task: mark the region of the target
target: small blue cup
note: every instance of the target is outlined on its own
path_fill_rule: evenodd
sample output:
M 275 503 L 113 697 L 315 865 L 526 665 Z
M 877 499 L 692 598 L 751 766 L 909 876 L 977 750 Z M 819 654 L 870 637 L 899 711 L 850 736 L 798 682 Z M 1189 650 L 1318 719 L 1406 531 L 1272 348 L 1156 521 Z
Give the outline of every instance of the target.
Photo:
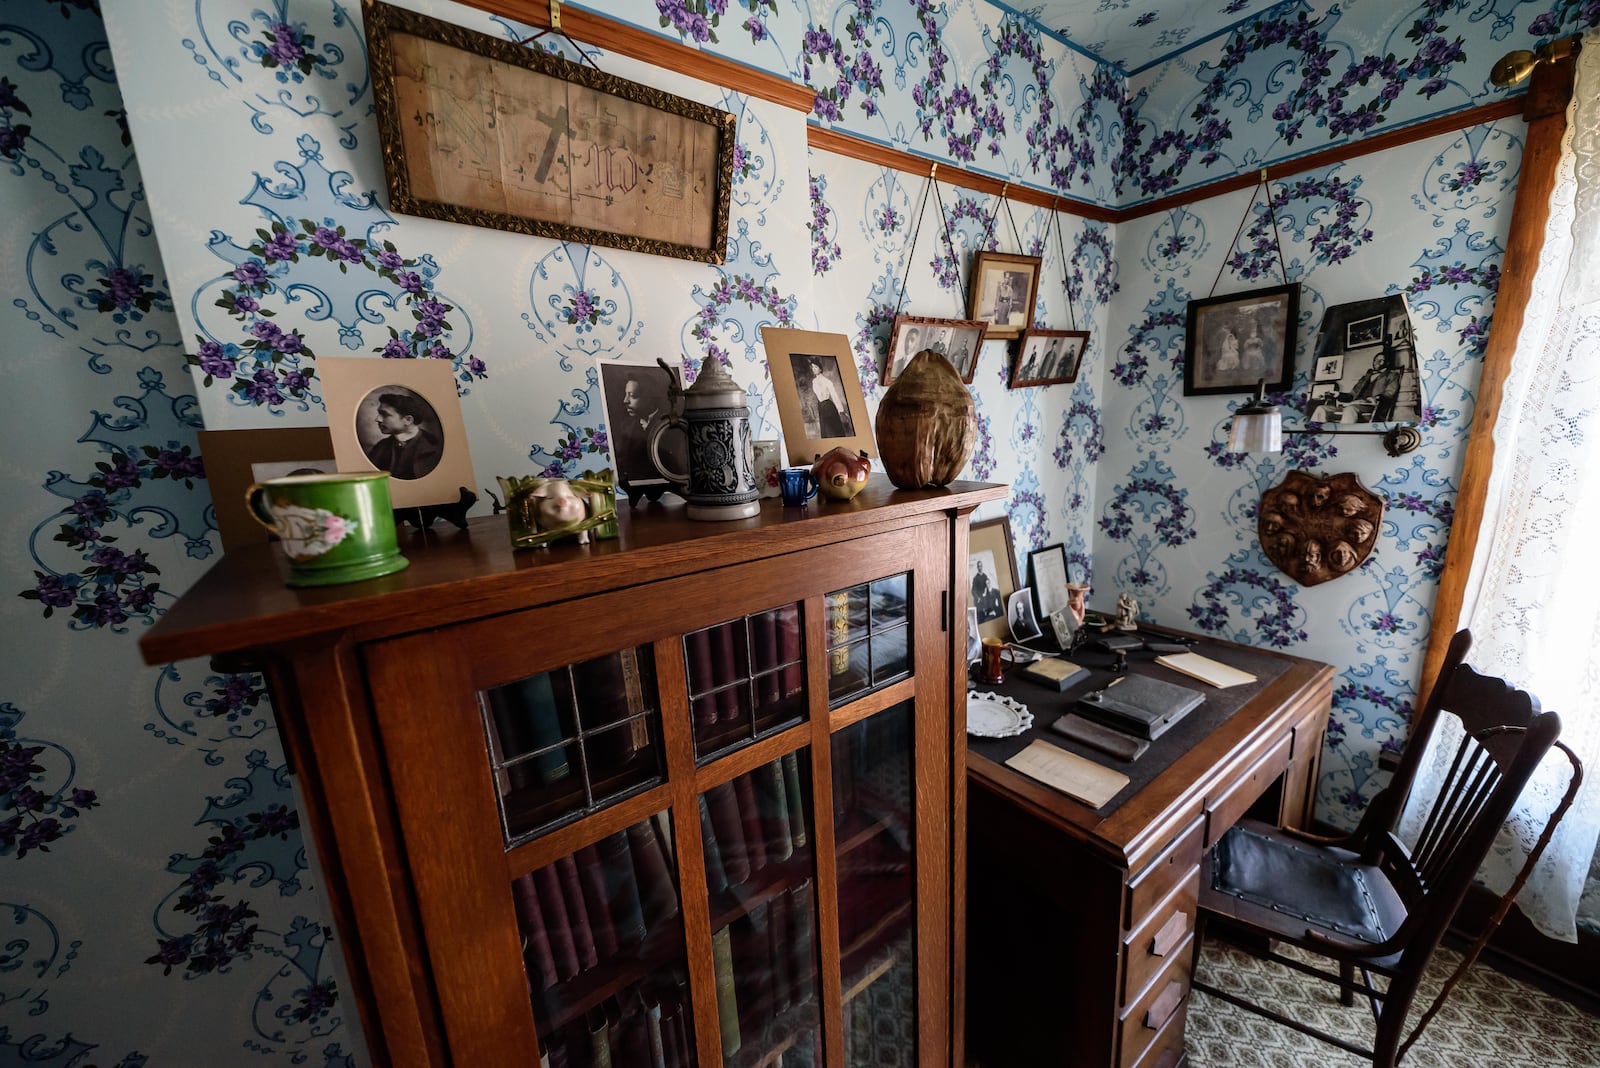
M 788 467 L 779 471 L 780 488 L 783 505 L 789 507 L 801 507 L 818 493 L 818 485 L 810 467 Z

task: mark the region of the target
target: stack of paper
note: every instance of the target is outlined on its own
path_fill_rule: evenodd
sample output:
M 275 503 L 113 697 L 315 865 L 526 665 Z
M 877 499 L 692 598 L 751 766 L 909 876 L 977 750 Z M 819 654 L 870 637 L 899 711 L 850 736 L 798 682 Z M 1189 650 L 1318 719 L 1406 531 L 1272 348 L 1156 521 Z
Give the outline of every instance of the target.
M 1255 682 L 1257 676 L 1193 652 L 1169 654 L 1156 657 L 1156 662 L 1195 679 L 1205 682 L 1215 687 L 1222 688 Z

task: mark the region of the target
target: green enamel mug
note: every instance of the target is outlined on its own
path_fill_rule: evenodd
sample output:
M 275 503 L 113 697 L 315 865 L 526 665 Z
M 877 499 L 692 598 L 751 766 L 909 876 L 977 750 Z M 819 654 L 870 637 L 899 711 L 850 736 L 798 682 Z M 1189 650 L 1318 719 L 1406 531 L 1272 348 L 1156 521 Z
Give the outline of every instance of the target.
M 387 471 L 355 473 L 317 473 L 283 476 L 252 485 L 245 494 L 251 517 L 277 537 L 290 564 L 287 585 L 294 587 L 334 585 L 359 581 L 397 572 L 408 566 L 409 561 L 399 553 Z

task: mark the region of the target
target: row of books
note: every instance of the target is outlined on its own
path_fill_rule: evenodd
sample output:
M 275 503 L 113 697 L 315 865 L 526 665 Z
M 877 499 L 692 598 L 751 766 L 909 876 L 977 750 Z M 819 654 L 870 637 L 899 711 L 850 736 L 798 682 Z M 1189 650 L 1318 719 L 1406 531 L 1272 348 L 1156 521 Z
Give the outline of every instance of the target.
M 810 877 L 752 906 L 743 914 L 713 934 L 712 944 L 723 1055 L 729 1058 L 750 1042 L 764 1048 L 773 1041 L 775 1024 L 790 1028 L 816 1025 L 816 958 L 813 883 Z
M 694 721 L 697 728 L 748 719 L 750 698 L 743 683 L 746 678 L 753 680 L 757 709 L 767 709 L 803 693 L 804 676 L 799 611 L 792 605 L 687 634 L 684 641 Z
M 731 781 L 709 789 L 699 798 L 701 827 L 709 889 L 715 894 L 745 884 L 771 864 L 787 861 L 799 850 L 804 850 L 809 842 L 799 754 L 792 752 Z
M 574 1023 L 541 1038 L 541 1068 L 694 1068 L 696 1061 L 687 984 L 679 977 L 675 983 L 665 976 L 630 988 L 618 997 L 611 998 Z
M 679 909 L 664 815 L 659 813 L 514 881 L 511 888 L 525 945 L 525 959 L 530 985 L 537 994 L 613 959 L 631 959 L 641 944 L 661 925 L 677 916 Z
M 653 660 L 649 648 L 628 649 L 486 690 L 484 700 L 495 739 L 495 753 L 502 793 L 530 787 L 550 787 L 581 770 L 592 783 L 635 761 L 640 752 L 652 746 L 648 714 L 654 710 L 655 681 Z M 586 737 L 581 748 L 576 744 L 580 729 Z

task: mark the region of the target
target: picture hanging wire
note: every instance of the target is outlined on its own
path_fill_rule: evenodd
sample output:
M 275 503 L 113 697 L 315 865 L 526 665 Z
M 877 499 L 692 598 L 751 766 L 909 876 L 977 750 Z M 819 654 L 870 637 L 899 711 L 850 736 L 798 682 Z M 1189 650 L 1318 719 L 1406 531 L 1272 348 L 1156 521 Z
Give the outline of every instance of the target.
M 938 162 L 930 164 L 930 172 L 923 191 L 907 250 L 905 265 L 894 313 L 895 317 L 899 316 L 906 296 L 909 273 L 914 257 L 915 246 L 926 207 L 930 190 L 934 192 L 938 199 L 940 215 L 947 247 L 952 261 L 957 261 L 949 229 L 948 222 L 937 180 Z M 958 281 L 960 267 L 957 263 Z
M 1252 196 L 1246 206 L 1234 236 L 1227 247 L 1228 252 L 1219 268 L 1207 298 L 1214 295 L 1223 270 L 1228 266 L 1239 237 L 1256 201 L 1255 190 L 1265 188 L 1268 213 L 1272 224 L 1275 251 L 1283 283 L 1287 285 L 1286 267 L 1282 251 L 1271 188 L 1267 176 L 1267 169 L 1263 168 L 1256 187 L 1252 188 Z
M 1071 276 L 1060 225 L 1059 197 L 1055 197 L 1051 208 L 1055 232 L 1058 240 L 1058 248 L 1062 263 L 1063 281 L 1068 303 L 1069 315 L 1072 330 L 1077 331 L 1075 319 L 1075 297 L 1071 288 Z
M 550 26 L 518 41 L 525 46 L 552 32 L 560 35 L 578 54 L 582 60 L 598 72 L 602 72 L 587 51 L 561 29 L 561 12 L 562 0 L 549 0 L 548 13 Z
M 993 235 L 994 224 L 1001 205 L 1005 206 L 1012 231 L 1017 254 L 1022 255 L 1023 251 L 1019 233 L 1009 203 L 1009 182 L 1002 184 L 1000 195 L 993 208 L 987 222 L 984 234 L 979 246 L 981 248 L 987 247 L 989 241 Z

